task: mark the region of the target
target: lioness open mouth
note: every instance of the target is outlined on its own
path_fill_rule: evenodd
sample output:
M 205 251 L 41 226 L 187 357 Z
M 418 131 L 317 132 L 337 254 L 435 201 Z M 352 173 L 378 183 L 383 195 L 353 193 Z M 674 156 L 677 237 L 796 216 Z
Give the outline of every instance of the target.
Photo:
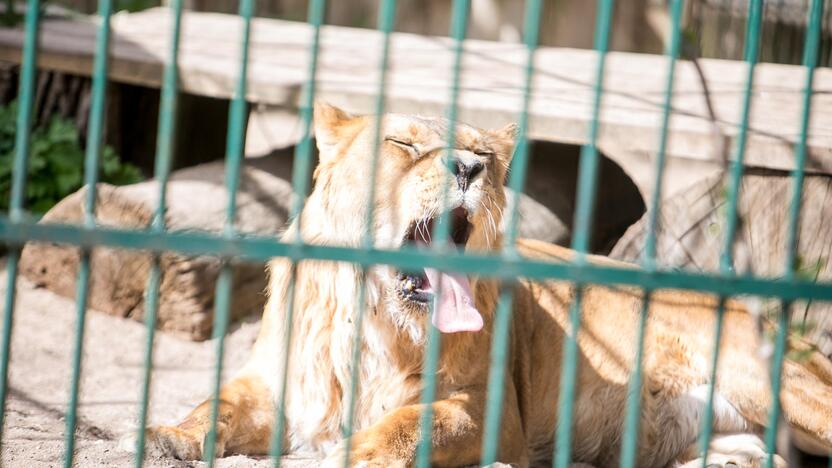
M 432 316 L 432 322 L 441 332 L 448 333 L 464 331 L 477 331 L 482 328 L 482 317 L 474 306 L 474 298 L 468 278 L 463 274 L 441 272 L 432 268 L 426 268 L 421 272 L 400 272 L 398 276 L 400 294 L 407 301 L 426 307 L 439 289 L 440 296 Z M 449 212 L 449 239 L 457 248 L 464 249 L 470 236 L 473 226 L 468 220 L 468 211 L 460 207 Z M 439 222 L 439 216 L 412 222 L 404 238 L 404 245 L 410 244 L 425 248 L 432 244 L 431 237 L 435 223 Z
M 398 276 L 401 286 L 400 290 L 404 298 L 414 302 L 426 304 L 433 298 L 434 291 L 427 271 L 421 272 L 400 272 Z M 435 224 L 439 222 L 439 216 L 412 221 L 403 240 L 403 245 L 414 245 L 421 248 L 426 248 L 432 245 L 432 237 Z M 458 248 L 465 248 L 473 226 L 468 220 L 468 211 L 460 207 L 450 211 L 449 220 L 451 224 L 449 231 L 450 241 Z

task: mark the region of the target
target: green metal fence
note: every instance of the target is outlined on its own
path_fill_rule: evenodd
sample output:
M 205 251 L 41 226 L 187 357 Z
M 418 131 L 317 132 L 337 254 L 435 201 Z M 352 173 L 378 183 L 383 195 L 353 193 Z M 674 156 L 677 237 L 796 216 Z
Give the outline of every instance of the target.
M 129 231 L 96 226 L 94 214 L 102 134 L 113 0 L 99 0 L 100 22 L 94 67 L 92 101 L 85 163 L 86 215 L 82 225 L 44 225 L 35 223 L 25 210 L 24 199 L 36 70 L 40 0 L 28 0 L 11 202 L 8 215 L 0 218 L 0 238 L 8 247 L 8 283 L 4 306 L 0 367 L 0 403 L 6 404 L 10 341 L 15 302 L 15 285 L 21 248 L 26 241 L 50 241 L 78 246 L 82 253 L 77 285 L 77 320 L 70 399 L 67 410 L 65 466 L 72 466 L 91 249 L 100 246 L 152 251 L 154 255 L 147 290 L 145 362 L 139 423 L 141 429 L 146 423 L 160 277 L 159 255 L 165 251 L 218 256 L 224 261 L 216 286 L 214 333 L 217 345 L 213 394 L 219 394 L 224 339 L 228 327 L 232 275 L 229 262 L 238 259 L 319 259 L 354 262 L 366 269 L 374 264 L 388 264 L 407 270 L 430 267 L 498 277 L 504 280 L 494 325 L 482 459 L 482 464 L 496 462 L 504 375 L 513 295 L 512 281 L 521 276 L 536 279 L 552 278 L 573 282 L 578 293 L 570 311 L 571 329 L 564 344 L 557 428 L 553 466 L 565 468 L 571 461 L 572 420 L 576 387 L 579 316 L 582 286 L 589 284 L 627 284 L 642 288 L 647 293 L 639 316 L 637 365 L 630 379 L 621 467 L 636 467 L 643 344 L 650 292 L 662 288 L 696 289 L 720 295 L 711 366 L 714 383 L 725 298 L 742 294 L 775 297 L 782 302 L 771 375 L 772 394 L 779 395 L 780 371 L 785 355 L 789 303 L 799 299 L 832 300 L 832 284 L 802 280 L 795 274 L 797 233 L 814 69 L 818 57 L 824 0 L 812 0 L 803 55 L 806 74 L 799 142 L 794 147 L 795 160 L 785 276 L 777 279 L 734 275 L 731 249 L 737 227 L 737 203 L 742 175 L 754 75 L 760 42 L 763 0 L 750 0 L 743 58 L 748 64 L 739 134 L 731 157 L 728 187 L 727 231 L 718 274 L 664 271 L 655 262 L 657 217 L 666 152 L 676 60 L 680 50 L 680 24 L 685 0 L 669 1 L 672 35 L 666 51 L 668 72 L 664 93 L 662 127 L 658 148 L 646 243 L 641 268 L 636 270 L 590 264 L 586 261 L 599 163 L 596 142 L 614 0 L 600 0 L 594 33 L 598 60 L 595 74 L 593 111 L 588 140 L 581 153 L 573 247 L 578 253 L 573 263 L 551 264 L 521 258 L 515 248 L 518 197 L 508 209 L 508 228 L 500 254 L 458 254 L 445 244 L 449 222 L 438 222 L 435 227 L 433 253 L 407 249 L 395 252 L 375 249 L 370 228 L 374 214 L 369 210 L 362 248 L 308 245 L 299 240 L 286 244 L 270 238 L 240 237 L 233 226 L 245 131 L 247 55 L 254 0 L 240 0 L 239 13 L 244 24 L 238 79 L 230 111 L 226 155 L 226 183 L 229 195 L 225 228 L 220 235 L 168 232 L 164 223 L 166 183 L 171 165 L 178 75 L 177 62 L 182 0 L 170 1 L 174 16 L 169 65 L 164 70 L 154 176 L 160 181 L 159 204 L 149 229 Z M 303 140 L 296 148 L 293 181 L 295 197 L 291 215 L 301 217 L 312 161 L 310 134 L 320 33 L 326 0 L 310 0 L 308 20 L 314 31 L 308 79 L 302 97 Z M 525 79 L 522 109 L 518 109 L 519 135 L 508 186 L 519 193 L 523 189 L 528 161 L 528 111 L 542 0 L 525 1 Z M 470 0 L 453 0 L 450 34 L 454 42 L 454 61 L 447 118 L 456 121 L 459 82 Z M 377 25 L 382 35 L 381 77 L 375 113 L 383 113 L 389 44 L 397 0 L 383 0 Z M 423 402 L 434 401 L 440 332 L 431 326 L 425 352 Z M 422 441 L 418 447 L 416 465 L 423 468 L 430 464 L 431 405 L 426 405 L 421 419 Z M 769 454 L 773 454 L 780 407 L 775 397 L 765 438 Z M 708 451 L 714 391 L 711 383 L 701 436 L 702 452 Z M 271 451 L 275 466 L 280 464 L 284 429 L 283 418 L 277 416 Z M 213 464 L 218 398 L 213 398 L 213 424 L 204 448 L 209 464 Z M 357 311 L 352 362 L 359 362 L 363 311 Z M 376 147 L 370 181 L 375 180 L 375 167 L 381 134 L 378 122 L 375 129 Z M 350 437 L 355 401 L 349 404 L 345 437 Z M 281 417 L 286 392 L 285 378 L 277 406 Z M 138 430 L 138 454 L 144 451 L 144 432 Z M 353 365 L 352 391 L 358 386 L 357 365 Z M 291 327 L 286 327 L 285 345 L 289 350 Z M 449 126 L 448 142 L 454 141 L 454 125 Z M 143 465 L 143 456 L 138 455 L 135 466 Z M 293 320 L 290 309 L 285 320 Z

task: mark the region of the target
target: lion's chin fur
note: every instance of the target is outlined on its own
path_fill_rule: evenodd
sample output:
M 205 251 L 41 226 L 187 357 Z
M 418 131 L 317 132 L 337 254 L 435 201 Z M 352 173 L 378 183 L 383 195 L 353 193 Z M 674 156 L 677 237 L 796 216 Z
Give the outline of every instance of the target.
M 360 269 L 351 264 L 319 261 L 303 261 L 298 264 L 294 273 L 294 325 L 290 350 L 291 361 L 303 363 L 289 366 L 286 411 L 289 443 L 292 451 L 311 451 L 325 453 L 341 438 L 341 426 L 345 425 L 351 385 L 352 353 L 359 311 L 364 309 L 359 394 L 356 403 L 356 430 L 367 427 L 391 409 L 417 402 L 421 385 L 417 377 L 421 371 L 422 357 L 429 321 L 428 312 L 420 310 L 401 310 L 399 301 L 390 300 L 384 292 L 367 293 L 367 308 L 358 307 Z M 249 366 L 259 375 L 269 375 L 274 377 L 269 386 L 277 391 L 281 384 L 282 367 L 273 365 L 283 359 L 275 359 L 276 337 L 285 334 L 283 323 L 286 317 L 288 283 L 293 267 L 284 260 L 274 260 L 270 266 L 272 296 L 267 305 L 266 315 L 275 318 L 264 320 L 263 330 L 271 329 L 268 333 L 262 331 Z M 469 340 L 461 334 L 443 343 L 454 348 Z M 382 286 L 371 280 L 368 289 L 377 291 Z M 262 372 L 265 365 L 270 367 L 269 372 Z
M 418 402 L 421 387 L 420 376 L 430 317 L 428 309 L 408 304 L 398 297 L 395 288 L 395 270 L 387 266 L 371 266 L 364 277 L 361 267 L 350 263 L 313 260 L 304 260 L 294 265 L 286 259 L 276 259 L 269 263 L 270 295 L 265 311 L 263 327 L 248 367 L 259 375 L 273 376 L 269 384 L 277 396 L 283 370 L 274 354 L 283 335 L 291 294 L 294 298 L 290 363 L 303 362 L 288 369 L 286 413 L 289 443 L 292 451 L 311 451 L 326 453 L 341 437 L 341 428 L 346 422 L 353 354 L 358 314 L 362 313 L 362 342 L 359 393 L 356 402 L 354 427 L 358 430 L 367 427 L 392 409 Z M 484 337 L 472 332 L 442 336 L 442 355 L 465 353 Z M 475 228 L 471 241 L 473 248 L 488 249 L 490 241 L 501 239 L 497 236 L 486 239 L 480 226 Z M 495 303 L 495 288 L 478 287 L 475 279 L 474 289 L 480 291 L 480 303 Z M 469 371 L 444 367 L 439 370 L 447 377 L 455 378 Z M 294 241 L 298 225 L 292 225 L 282 237 L 285 242 Z M 363 306 L 358 303 L 362 284 L 365 288 Z M 481 313 L 490 321 L 490 309 L 486 308 Z M 262 366 L 270 366 L 266 373 Z

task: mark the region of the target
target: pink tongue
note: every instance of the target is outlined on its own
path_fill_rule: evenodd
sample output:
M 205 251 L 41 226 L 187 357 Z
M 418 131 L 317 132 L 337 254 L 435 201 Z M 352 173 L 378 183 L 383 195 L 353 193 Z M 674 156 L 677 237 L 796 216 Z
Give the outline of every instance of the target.
M 432 322 L 442 333 L 451 333 L 467 331 L 476 332 L 483 328 L 483 320 L 480 314 L 474 306 L 474 300 L 469 281 L 465 275 L 444 273 L 431 268 L 424 268 L 432 290 L 441 294 L 437 299 L 432 316 Z

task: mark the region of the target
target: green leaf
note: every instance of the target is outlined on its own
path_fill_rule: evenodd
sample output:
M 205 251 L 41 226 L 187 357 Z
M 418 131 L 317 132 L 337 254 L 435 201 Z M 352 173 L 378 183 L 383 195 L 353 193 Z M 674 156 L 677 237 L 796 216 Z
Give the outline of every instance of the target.
M 57 174 L 55 181 L 58 193 L 63 194 L 70 194 L 82 186 L 82 176 L 80 171 L 75 172 L 65 172 Z
M 29 211 L 36 214 L 41 215 L 45 213 L 50 209 L 59 201 L 51 198 L 40 198 L 30 204 Z
M 140 182 L 143 178 L 141 173 L 137 168 L 130 166 L 125 166 L 119 172 L 108 177 L 105 181 L 114 185 L 128 185 Z
M 812 262 L 807 262 L 805 258 L 798 256 L 796 262 L 795 272 L 797 277 L 803 280 L 811 281 L 813 282 L 817 280 L 821 273 L 826 269 L 828 259 L 821 257 Z
M 49 125 L 48 136 L 49 140 L 54 143 L 59 143 L 63 142 L 77 145 L 78 141 L 78 130 L 68 121 L 61 118 L 52 118 Z
M 43 126 L 32 129 L 28 165 L 29 178 L 27 182 L 26 203 L 32 213 L 41 214 L 49 210 L 54 204 L 81 187 L 83 181 L 84 149 L 81 145 L 78 131 L 72 122 L 59 116 L 53 116 Z M 17 103 L 13 101 L 6 105 L 0 105 L 0 209 L 8 209 L 16 131 Z M 138 182 L 143 178 L 141 173 L 135 166 L 121 162 L 115 151 L 110 146 L 105 146 L 101 154 L 102 181 L 118 185 Z

